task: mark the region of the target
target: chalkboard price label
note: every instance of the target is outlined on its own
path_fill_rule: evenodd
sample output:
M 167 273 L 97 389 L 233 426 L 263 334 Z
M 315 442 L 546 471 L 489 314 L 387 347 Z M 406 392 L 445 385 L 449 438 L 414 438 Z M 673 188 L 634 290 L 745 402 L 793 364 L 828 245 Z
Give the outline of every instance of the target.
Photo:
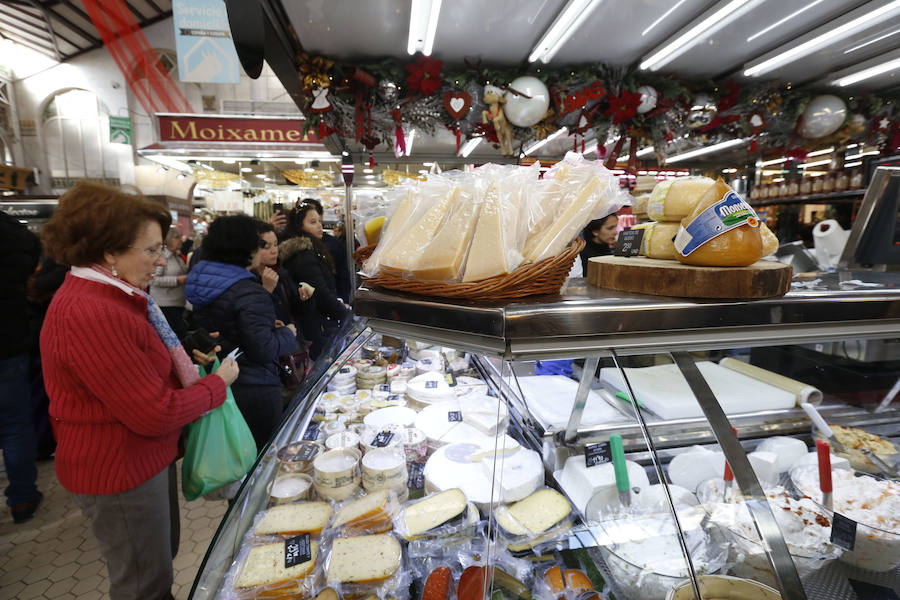
M 461 411 L 448 411 L 448 422 L 458 422 L 462 421 Z
M 285 540 L 285 568 L 287 569 L 310 561 L 312 557 L 311 554 L 310 534 L 302 534 L 297 536 L 289 538 Z
M 849 551 L 854 551 L 855 543 L 857 524 L 855 521 L 835 512 L 832 519 L 831 542 L 837 546 Z
M 376 435 L 372 443 L 372 447 L 385 447 L 389 444 L 393 437 L 394 433 L 390 431 L 382 431 Z
M 603 442 L 599 443 L 585 445 L 584 457 L 585 456 L 586 467 L 591 467 L 612 462 L 611 448 L 609 442 Z
M 644 233 L 644 229 L 629 229 L 621 232 L 617 238 L 614 255 L 619 256 L 636 256 L 640 254 L 640 250 Z

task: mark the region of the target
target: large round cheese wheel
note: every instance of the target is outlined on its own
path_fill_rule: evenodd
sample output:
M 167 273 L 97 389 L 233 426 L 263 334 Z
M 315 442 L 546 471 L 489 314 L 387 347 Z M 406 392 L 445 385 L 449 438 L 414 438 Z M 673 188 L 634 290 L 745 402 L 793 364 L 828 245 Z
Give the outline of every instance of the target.
M 424 373 L 415 377 L 408 381 L 407 388 L 407 395 L 414 400 L 422 404 L 429 404 L 440 401 L 455 398 L 456 394 L 447 382 L 445 376 L 441 373 L 432 371 Z
M 658 183 L 654 188 L 647 204 L 647 210 L 649 217 L 655 221 L 678 221 L 691 214 L 698 202 L 707 190 L 715 183 L 712 179 L 705 177 L 683 177 L 673 180 L 669 180 Z
M 469 441 L 476 443 L 492 443 L 493 437 L 479 429 L 478 424 L 471 424 L 466 421 L 459 401 L 455 399 L 436 403 L 427 406 L 416 416 L 415 427 L 423 431 L 428 439 L 430 448 L 437 448 L 444 445 Z M 461 416 L 464 420 L 451 420 L 451 413 L 462 413 L 453 417 Z M 501 433 L 505 432 L 505 421 L 499 425 Z
M 708 241 L 686 257 L 678 253 L 676 259 L 685 264 L 701 266 L 749 266 L 763 257 L 763 245 L 759 227 L 745 224 L 728 231 Z M 707 208 L 720 201 L 731 189 L 720 178 L 707 190 L 691 213 L 682 222 L 682 226 L 686 227 L 701 213 Z

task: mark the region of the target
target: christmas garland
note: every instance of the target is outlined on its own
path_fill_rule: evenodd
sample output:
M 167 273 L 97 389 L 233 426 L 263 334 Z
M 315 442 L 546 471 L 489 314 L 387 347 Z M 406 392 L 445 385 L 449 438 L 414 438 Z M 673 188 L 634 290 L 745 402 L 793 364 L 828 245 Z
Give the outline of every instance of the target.
M 607 144 L 615 142 L 607 160 L 613 164 L 629 139 L 629 167 L 635 167 L 637 148 L 653 145 L 660 165 L 668 156 L 735 137 L 749 138 L 748 150 L 755 155 L 782 153 L 805 156 L 806 147 L 867 142 L 889 152 L 900 147 L 899 102 L 867 93 L 837 98 L 822 91 L 769 81 L 742 85 L 732 81 L 685 81 L 675 77 L 624 69 L 601 63 L 559 68 L 538 67 L 531 73 L 482 66 L 481 60 L 465 61 L 465 65 L 445 65 L 439 60 L 419 55 L 404 63 L 392 58 L 371 62 L 339 62 L 324 57 L 301 54 L 297 66 L 307 98 L 302 109 L 307 118 L 305 128 L 316 130 L 320 138 L 336 134 L 344 145 L 355 140 L 370 153 L 383 144 L 403 156 L 411 128 L 432 134 L 444 127 L 456 135 L 457 150 L 466 139 L 482 136 L 499 148 L 497 127 L 509 129 L 516 155 L 530 142 L 541 140 L 565 126 L 574 137 L 573 149 L 584 148 L 585 140 L 597 139 L 602 158 Z M 494 90 L 508 99 L 528 99 L 530 119 L 515 119 L 511 105 L 505 104 L 506 120 L 495 121 L 497 107 L 485 103 L 485 92 Z M 842 122 L 814 123 L 803 114 L 811 101 L 830 102 L 844 117 Z M 535 116 L 534 105 L 540 101 L 515 88 L 524 76 L 544 87 L 551 102 Z

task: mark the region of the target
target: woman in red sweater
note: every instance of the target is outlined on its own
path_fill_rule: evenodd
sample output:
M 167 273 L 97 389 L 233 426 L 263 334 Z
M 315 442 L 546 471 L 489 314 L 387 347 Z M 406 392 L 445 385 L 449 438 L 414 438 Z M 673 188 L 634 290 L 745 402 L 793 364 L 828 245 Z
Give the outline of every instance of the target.
M 57 439 L 56 474 L 91 522 L 109 572 L 111 600 L 171 598 L 173 549 L 177 548 L 170 536 L 177 527 L 177 495 L 173 506 L 169 485 L 182 427 L 224 402 L 227 387 L 237 378 L 238 368 L 233 360 L 226 360 L 214 375 L 200 377 L 156 304 L 145 291 L 157 267 L 163 264 L 163 235 L 172 221 L 166 208 L 141 197 L 97 184 L 79 184 L 62 196 L 51 220 L 43 228 L 42 235 L 47 254 L 72 268 L 50 305 L 40 336 L 44 377 Z

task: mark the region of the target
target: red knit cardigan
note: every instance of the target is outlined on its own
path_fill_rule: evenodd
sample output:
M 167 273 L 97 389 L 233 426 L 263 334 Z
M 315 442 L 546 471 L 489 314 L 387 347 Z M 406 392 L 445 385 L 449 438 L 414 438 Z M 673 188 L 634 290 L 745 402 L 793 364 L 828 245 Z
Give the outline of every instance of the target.
M 175 460 L 181 428 L 225 401 L 226 389 L 223 379 L 213 374 L 184 389 L 175 374 L 169 352 L 147 319 L 147 300 L 110 285 L 78 278 L 69 274 L 51 302 L 40 336 L 43 372 L 57 439 L 55 465 L 59 482 L 69 491 L 82 494 L 114 494 L 134 488 L 160 472 Z

